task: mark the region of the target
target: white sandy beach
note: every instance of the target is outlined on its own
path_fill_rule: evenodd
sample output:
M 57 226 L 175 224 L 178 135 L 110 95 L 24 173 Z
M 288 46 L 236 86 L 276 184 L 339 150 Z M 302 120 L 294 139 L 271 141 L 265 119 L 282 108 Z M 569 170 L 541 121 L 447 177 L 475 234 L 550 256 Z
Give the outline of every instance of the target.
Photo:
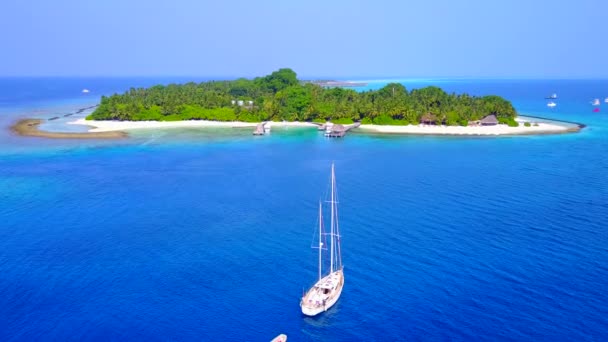
M 537 126 L 533 125 L 529 127 L 524 126 L 525 121 L 535 121 L 519 118 L 516 120 L 521 124 L 517 127 L 510 127 L 506 124 L 502 124 L 490 126 L 454 126 L 432 125 L 415 125 L 401 126 L 379 125 L 361 125 L 359 129 L 371 131 L 378 133 L 399 134 L 445 135 L 511 135 L 534 134 L 541 134 L 562 133 L 570 131 L 573 128 L 563 124 L 538 122 Z
M 491 126 L 452 126 L 418 125 L 397 126 L 383 125 L 361 125 L 358 129 L 375 133 L 425 135 L 507 135 L 563 133 L 572 130 L 572 126 L 555 122 L 550 123 L 540 122 L 529 127 L 524 126 L 524 122 L 528 121 L 535 122 L 534 120 L 521 118 L 516 119 L 521 125 L 517 127 L 510 127 L 503 124 Z M 90 126 L 89 132 L 100 132 L 125 131 L 139 129 L 186 128 L 205 128 L 214 127 L 239 128 L 256 127 L 257 123 L 237 122 L 226 122 L 197 120 L 164 122 L 158 121 L 108 121 L 86 120 L 82 118 L 68 123 L 70 124 Z M 318 127 L 314 124 L 306 122 L 267 122 L 272 127 Z
M 109 121 L 87 120 L 82 118 L 74 121 L 68 122 L 68 124 L 91 126 L 90 132 L 124 131 L 138 129 L 151 129 L 174 128 L 206 128 L 213 127 L 236 128 L 250 127 L 255 128 L 258 123 L 238 122 L 237 121 L 231 122 L 212 121 L 200 120 L 174 121 Z M 268 122 L 267 125 L 274 127 L 317 127 L 314 124 L 305 122 Z

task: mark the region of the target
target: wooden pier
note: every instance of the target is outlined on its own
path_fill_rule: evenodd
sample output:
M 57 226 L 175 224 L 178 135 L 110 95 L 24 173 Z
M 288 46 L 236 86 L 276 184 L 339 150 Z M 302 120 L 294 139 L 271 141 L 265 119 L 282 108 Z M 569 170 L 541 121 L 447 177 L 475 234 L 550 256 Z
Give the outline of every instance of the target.
M 313 123 L 318 126 L 318 131 L 325 131 L 324 136 L 334 138 L 339 138 L 344 137 L 349 130 L 359 127 L 361 124 L 360 122 L 356 122 L 352 124 L 347 125 L 337 124 L 333 124 L 329 122 L 323 124 L 317 123 Z M 270 122 L 262 122 L 257 125 L 253 132 L 253 135 L 260 136 L 270 133 Z
M 265 134 L 270 132 L 270 129 L 269 122 L 263 122 L 258 124 L 253 132 L 253 135 L 265 135 Z
M 264 123 L 259 123 L 261 124 L 258 124 L 253 132 L 253 135 L 263 135 L 265 134 L 264 127 Z

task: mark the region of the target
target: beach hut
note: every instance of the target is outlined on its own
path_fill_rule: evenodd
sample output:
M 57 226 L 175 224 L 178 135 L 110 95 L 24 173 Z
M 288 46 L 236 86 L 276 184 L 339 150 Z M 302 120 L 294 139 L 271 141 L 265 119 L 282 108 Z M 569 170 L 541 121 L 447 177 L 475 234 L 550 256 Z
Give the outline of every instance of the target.
M 434 114 L 430 113 L 426 113 L 421 117 L 420 122 L 422 124 L 432 124 L 432 125 L 436 124 L 437 117 Z
M 484 126 L 496 125 L 499 123 L 497 119 L 496 115 L 492 114 L 486 116 L 480 120 L 480 124 Z

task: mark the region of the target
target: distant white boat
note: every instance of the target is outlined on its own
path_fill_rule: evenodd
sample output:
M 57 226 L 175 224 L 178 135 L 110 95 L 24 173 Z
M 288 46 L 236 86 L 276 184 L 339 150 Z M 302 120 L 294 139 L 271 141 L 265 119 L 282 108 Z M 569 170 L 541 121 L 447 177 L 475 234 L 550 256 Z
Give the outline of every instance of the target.
M 608 97 L 606 98 L 605 99 L 605 103 L 608 103 Z
M 551 101 L 552 102 L 547 103 L 547 106 L 551 108 L 553 108 L 557 106 L 557 105 L 556 103 Z
M 85 89 L 82 90 L 82 93 L 89 93 L 90 91 L 89 90 L 85 88 Z
M 555 93 L 554 93 L 549 96 L 545 98 L 547 99 L 557 99 L 557 94 Z
M 278 335 L 278 336 L 271 340 L 271 342 L 287 342 L 287 335 L 283 334 Z
M 592 105 L 597 106 L 601 105 L 600 104 L 600 100 L 596 98 L 596 100 L 595 98 L 592 102 Z

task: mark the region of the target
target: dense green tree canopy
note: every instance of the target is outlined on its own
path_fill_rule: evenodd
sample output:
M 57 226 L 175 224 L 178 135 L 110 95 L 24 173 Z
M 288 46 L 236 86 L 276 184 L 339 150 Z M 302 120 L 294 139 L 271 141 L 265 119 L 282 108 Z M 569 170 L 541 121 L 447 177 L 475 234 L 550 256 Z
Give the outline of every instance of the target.
M 418 124 L 423 116 L 432 117 L 435 122 L 450 125 L 466 125 L 469 121 L 478 120 L 489 114 L 495 114 L 500 122 L 513 124 L 516 112 L 510 102 L 498 96 L 477 97 L 466 94 L 449 94 L 437 87 L 429 87 L 408 91 L 402 84 L 391 83 L 378 90 L 358 92 L 351 89 L 339 88 L 326 88 L 310 83 L 300 83 L 292 69 L 280 69 L 267 76 L 251 80 L 243 78 L 231 81 L 214 81 L 199 83 L 173 84 L 165 86 L 159 85 L 148 88 L 131 89 L 124 93 L 102 98 L 100 105 L 89 118 L 99 120 L 195 120 L 240 121 L 255 122 L 268 120 L 309 121 L 325 121 L 344 122 L 361 121 L 365 123 L 388 124 Z

